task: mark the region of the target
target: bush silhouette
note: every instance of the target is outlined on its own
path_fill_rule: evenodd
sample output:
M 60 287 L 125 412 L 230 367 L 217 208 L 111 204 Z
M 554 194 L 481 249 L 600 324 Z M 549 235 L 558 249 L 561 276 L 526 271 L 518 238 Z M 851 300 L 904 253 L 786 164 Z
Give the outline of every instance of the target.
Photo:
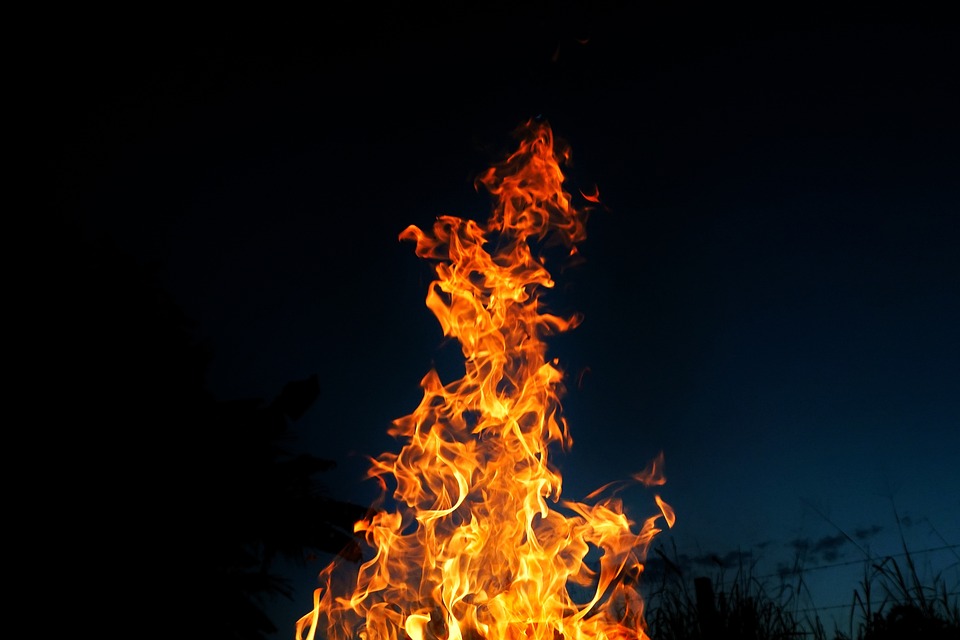
M 33 286 L 31 299 L 33 350 L 21 373 L 29 383 L 32 422 L 25 429 L 29 449 L 41 452 L 42 463 L 31 468 L 30 485 L 36 488 L 37 528 L 50 537 L 52 548 L 63 549 L 52 593 L 60 620 L 80 630 L 104 629 L 146 637 L 198 637 L 260 640 L 276 630 L 262 606 L 267 598 L 289 595 L 289 586 L 272 569 L 277 558 L 299 561 L 318 550 L 357 558 L 359 551 L 351 537 L 352 525 L 367 509 L 321 493 L 316 477 L 335 462 L 297 450 L 291 426 L 320 396 L 317 376 L 290 382 L 274 400 L 220 401 L 207 390 L 205 377 L 212 352 L 193 338 L 193 326 L 150 270 L 105 240 L 85 240 L 80 233 L 64 227 L 48 236 L 49 268 Z

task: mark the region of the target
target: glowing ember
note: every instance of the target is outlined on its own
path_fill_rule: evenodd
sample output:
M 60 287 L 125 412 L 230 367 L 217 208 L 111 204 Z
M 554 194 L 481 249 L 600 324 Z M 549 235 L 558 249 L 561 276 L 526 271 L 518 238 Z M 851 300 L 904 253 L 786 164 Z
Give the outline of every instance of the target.
M 321 573 L 322 587 L 315 591 L 313 611 L 298 620 L 296 638 L 312 640 L 317 633 L 332 640 L 520 639 L 647 638 L 637 580 L 659 516 L 673 525 L 673 511 L 657 496 L 661 511 L 636 530 L 616 497 L 600 497 L 606 487 L 588 497 L 591 503 L 560 500 L 562 479 L 547 455 L 552 444 L 566 449 L 573 443 L 560 407 L 563 374 L 556 360 L 547 361 L 544 337 L 576 327 L 579 317 L 562 318 L 544 311 L 539 295 L 554 284 L 542 258 L 535 257 L 531 247 L 559 241 L 571 257 L 585 236 L 586 208 L 576 209 L 562 186 L 560 163 L 569 160 L 569 149 L 555 142 L 548 124 L 532 121 L 520 128 L 521 142 L 517 151 L 478 180 L 497 200 L 486 226 L 451 216 L 439 217 L 430 234 L 410 225 L 399 238 L 416 242 L 416 255 L 435 263 L 436 277 L 425 300 L 447 334 L 461 342 L 466 375 L 445 385 L 434 370 L 422 378 L 423 400 L 412 414 L 394 421 L 390 433 L 405 443 L 399 453 L 385 453 L 374 459 L 368 476 L 378 479 L 385 493 L 392 486 L 396 510 L 382 509 L 354 526 L 376 553 L 354 573 L 332 564 Z M 650 485 L 663 484 L 662 457 L 631 479 Z M 591 569 L 588 556 L 599 559 L 599 570 Z M 570 590 L 589 595 L 575 600 Z

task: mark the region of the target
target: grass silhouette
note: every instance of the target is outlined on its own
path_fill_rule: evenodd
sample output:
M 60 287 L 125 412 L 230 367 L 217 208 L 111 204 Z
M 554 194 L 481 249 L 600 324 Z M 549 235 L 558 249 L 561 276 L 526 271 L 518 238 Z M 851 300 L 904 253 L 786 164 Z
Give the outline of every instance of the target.
M 732 573 L 718 560 L 715 575 L 690 577 L 660 548 L 654 549 L 664 566 L 658 582 L 646 589 L 648 633 L 653 640 L 784 640 L 789 639 L 824 640 L 957 640 L 960 636 L 960 585 L 948 583 L 942 571 L 922 580 L 912 551 L 908 548 L 901 527 L 900 534 L 903 554 L 874 556 L 864 550 L 864 576 L 854 588 L 846 629 L 828 630 L 816 610 L 802 608 L 803 596 L 810 595 L 801 569 L 795 573 L 795 582 L 757 577 L 755 561 L 748 561 L 749 555 L 743 554 Z M 674 546 L 673 559 L 679 557 Z

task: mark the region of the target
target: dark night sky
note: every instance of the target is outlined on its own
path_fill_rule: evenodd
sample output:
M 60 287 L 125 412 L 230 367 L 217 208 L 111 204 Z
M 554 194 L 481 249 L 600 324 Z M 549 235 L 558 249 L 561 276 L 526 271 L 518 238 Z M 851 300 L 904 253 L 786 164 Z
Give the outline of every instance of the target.
M 49 40 L 45 81 L 61 207 L 93 235 L 105 233 L 144 264 L 152 264 L 214 353 L 207 382 L 222 398 L 273 397 L 285 382 L 318 373 L 322 396 L 298 427 L 306 450 L 339 463 L 327 480 L 337 496 L 366 503 L 375 494 L 362 480 L 366 457 L 398 448 L 385 429 L 419 402 L 418 382 L 432 365 L 453 376 L 458 349 L 442 343 L 439 326 L 423 303 L 431 271 L 397 235 L 409 224 L 426 227 L 442 213 L 485 221 L 488 200 L 473 189 L 473 177 L 511 151 L 510 131 L 531 117 L 544 117 L 573 150 L 568 191 L 598 186 L 603 204 L 588 221 L 583 266 L 556 276 L 555 305 L 584 313 L 585 324 L 551 344 L 571 379 L 564 405 L 574 438 L 574 449 L 560 460 L 566 496 L 576 497 L 639 470 L 662 449 L 669 480 L 662 493 L 677 511 L 678 525 L 662 538 L 677 545 L 695 571 L 698 557 L 750 552 L 764 575 L 802 556 L 810 571 L 813 607 L 848 606 L 864 557 L 840 532 L 879 555 L 901 551 L 894 507 L 921 565 L 941 569 L 957 584 L 960 535 L 960 180 L 957 23 L 876 13 L 764 16 L 622 8 L 612 2 L 601 9 L 444 10 L 444 14 L 317 17 L 310 35 L 258 37 L 253 32 L 208 42 L 137 33 Z M 297 573 L 296 602 L 277 608 L 281 639 L 308 608 L 316 565 Z M 651 513 L 650 496 L 639 491 L 632 513 L 639 521 Z

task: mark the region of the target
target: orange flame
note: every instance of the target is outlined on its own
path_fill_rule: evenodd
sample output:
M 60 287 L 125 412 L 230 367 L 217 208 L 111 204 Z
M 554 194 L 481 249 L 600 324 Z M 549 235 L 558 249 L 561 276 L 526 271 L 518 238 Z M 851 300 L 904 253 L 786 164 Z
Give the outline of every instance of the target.
M 661 514 L 649 517 L 636 532 L 617 497 L 598 498 L 593 504 L 561 500 L 562 478 L 548 456 L 551 446 L 569 447 L 573 443 L 560 406 L 564 376 L 556 360 L 547 360 L 545 337 L 577 327 L 580 316 L 562 317 L 546 312 L 540 294 L 555 285 L 542 258 L 535 257 L 532 246 L 562 243 L 574 256 L 576 243 L 584 240 L 587 209 L 575 209 L 563 187 L 560 163 L 569 160 L 569 149 L 556 141 L 547 123 L 531 121 L 520 128 L 521 140 L 518 150 L 477 179 L 497 201 L 486 226 L 451 216 L 439 216 L 430 234 L 410 225 L 399 238 L 416 242 L 416 255 L 435 262 L 436 279 L 429 288 L 425 303 L 437 317 L 445 335 L 459 340 L 465 361 L 463 378 L 444 384 L 433 369 L 422 378 L 423 399 L 413 413 L 396 420 L 388 432 L 404 442 L 399 453 L 384 453 L 372 461 L 369 473 L 385 489 L 392 484 L 396 510 L 380 510 L 354 526 L 375 552 L 353 575 L 332 564 L 322 572 L 312 611 L 297 621 L 296 639 L 312 640 L 317 633 L 332 640 L 474 640 L 647 638 L 642 601 L 636 585 L 660 515 L 672 526 L 673 510 L 656 495 Z M 662 456 L 631 479 L 649 485 L 663 485 Z

